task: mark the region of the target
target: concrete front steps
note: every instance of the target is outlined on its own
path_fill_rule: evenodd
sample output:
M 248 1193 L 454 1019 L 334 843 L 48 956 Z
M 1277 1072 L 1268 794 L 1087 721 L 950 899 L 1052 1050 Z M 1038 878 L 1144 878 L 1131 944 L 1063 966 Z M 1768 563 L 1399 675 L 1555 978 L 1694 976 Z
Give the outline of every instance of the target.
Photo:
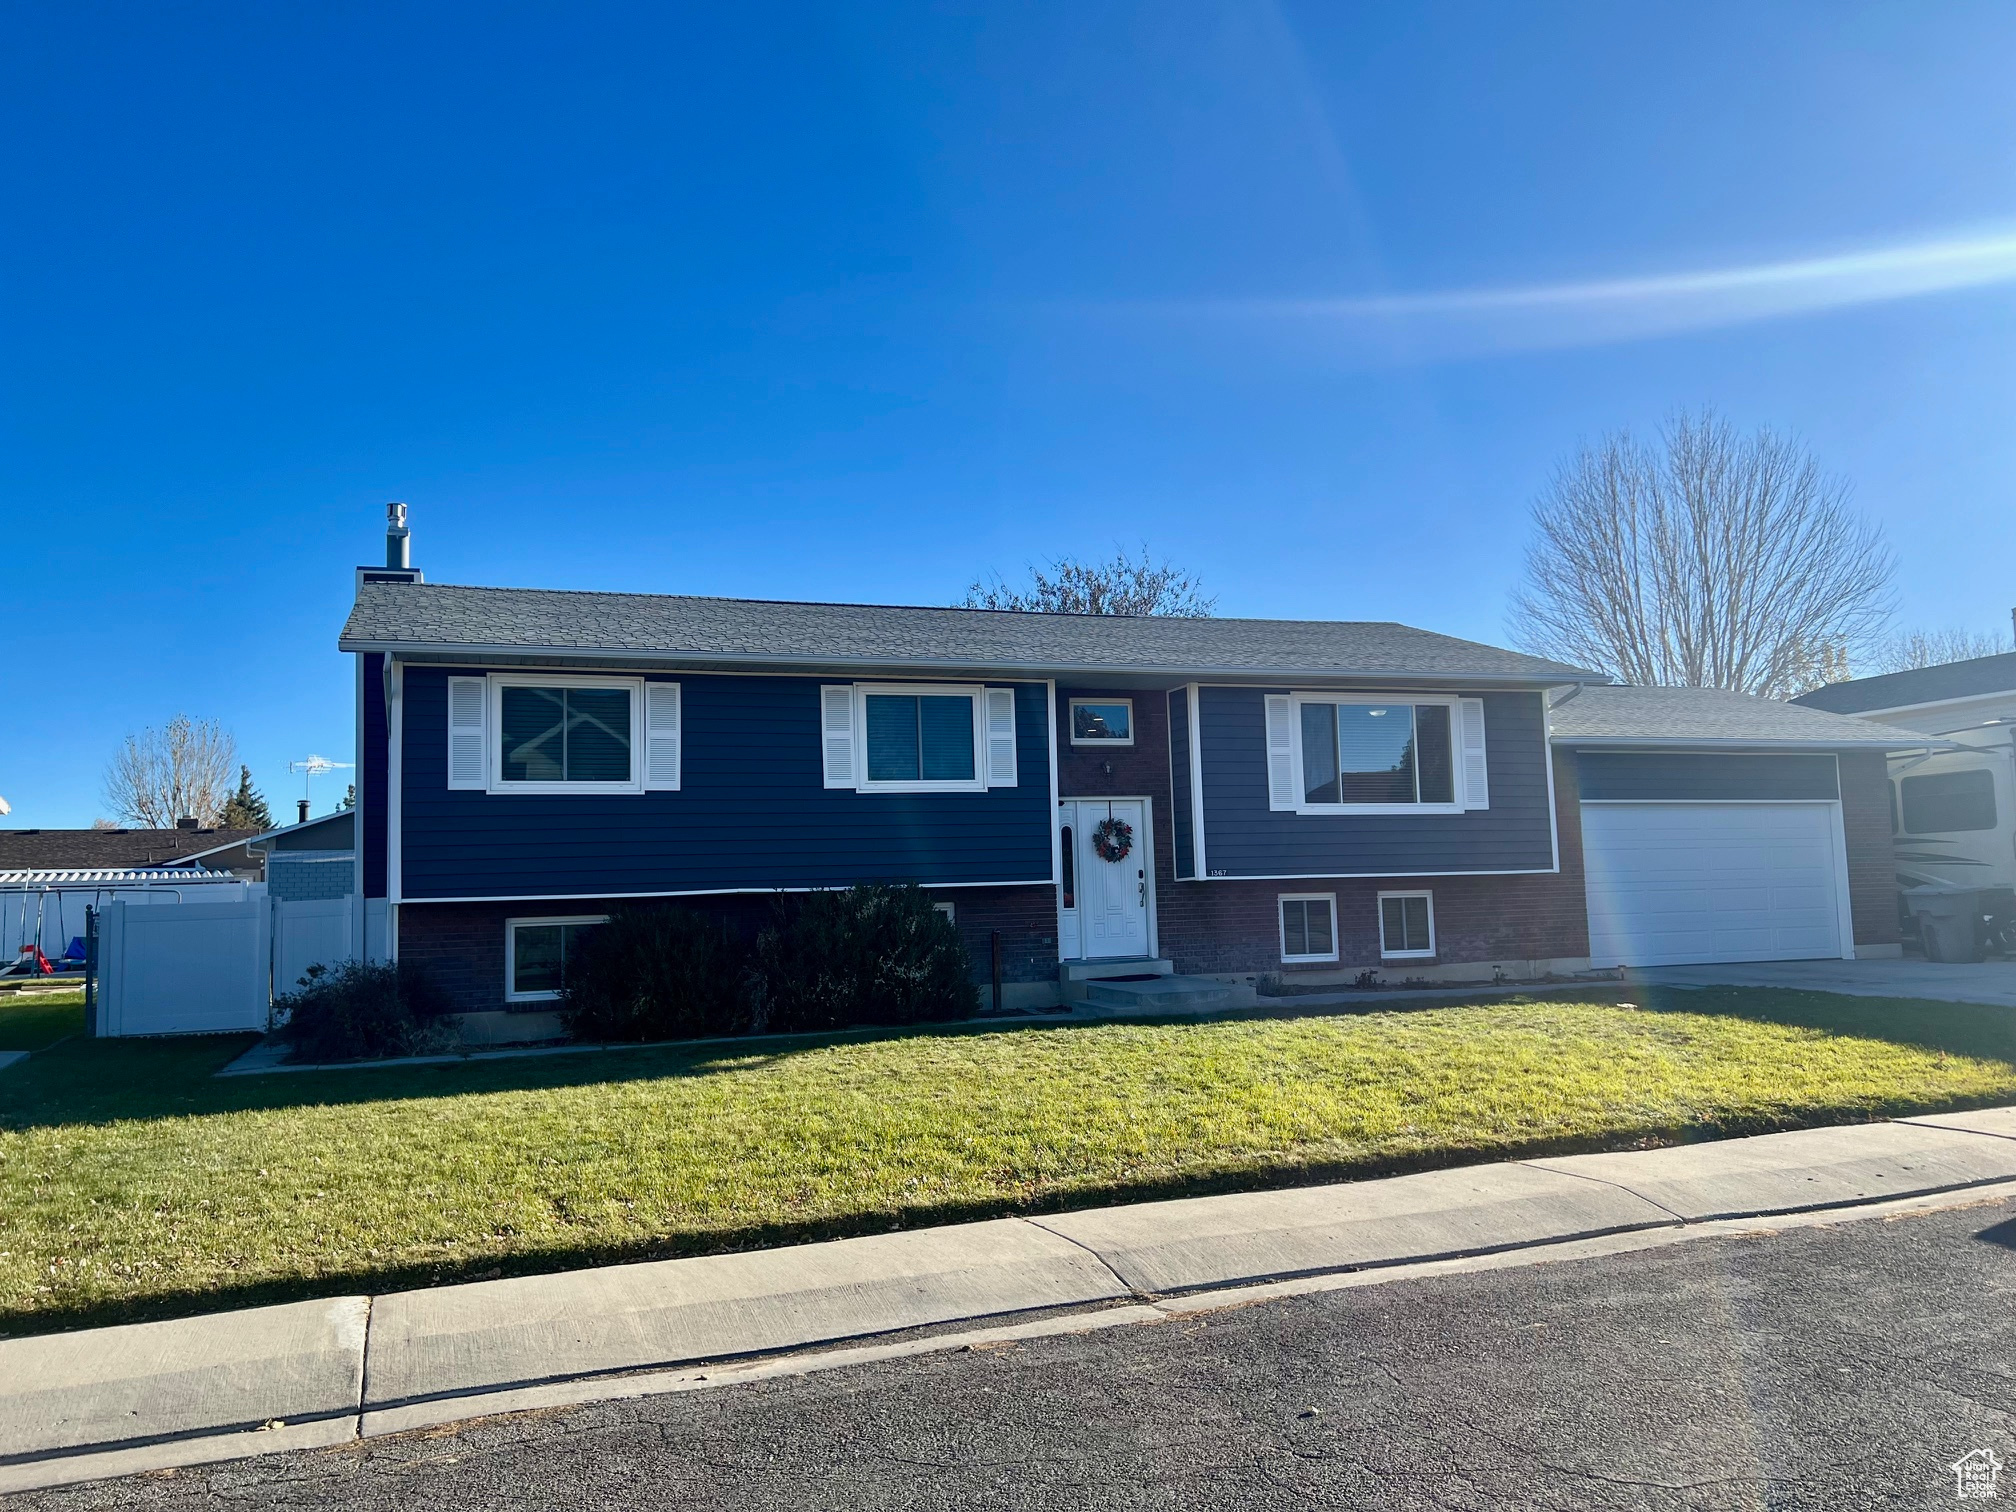
M 1251 993 L 1217 980 L 1176 975 L 1172 961 L 1161 957 L 1066 961 L 1059 966 L 1060 995 L 1067 1006 L 1096 1008 L 1106 1013 L 1135 1012 L 1146 1014 L 1197 1011 L 1236 1006 L 1251 1001 Z

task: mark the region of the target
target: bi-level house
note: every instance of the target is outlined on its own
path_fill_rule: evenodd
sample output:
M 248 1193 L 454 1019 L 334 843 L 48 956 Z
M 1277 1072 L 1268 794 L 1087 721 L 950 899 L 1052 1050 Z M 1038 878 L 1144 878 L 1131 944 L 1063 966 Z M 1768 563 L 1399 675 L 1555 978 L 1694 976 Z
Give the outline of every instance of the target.
M 627 900 L 674 899 L 755 922 L 779 894 L 876 881 L 920 883 L 951 916 L 1006 1007 L 1076 996 L 1086 979 L 1175 975 L 1238 986 L 1268 975 L 1320 984 L 1358 977 L 1526 976 L 1588 967 L 1591 953 L 1577 789 L 1583 747 L 1550 739 L 1550 702 L 1597 678 L 1572 666 L 1394 624 L 1112 617 L 443 586 L 407 566 L 402 518 L 383 569 L 363 569 L 340 645 L 357 658 L 360 876 L 369 953 L 424 961 L 471 1015 L 550 1009 L 575 935 Z M 1622 738 L 1605 772 L 1660 755 L 1669 780 L 1729 735 L 1676 741 L 1669 710 L 1651 742 Z M 1853 954 L 1845 865 L 1820 934 L 1819 953 Z M 1875 739 L 1832 716 L 1794 711 L 1824 727 L 1801 751 Z M 1841 803 L 1830 754 L 1825 783 L 1790 800 Z

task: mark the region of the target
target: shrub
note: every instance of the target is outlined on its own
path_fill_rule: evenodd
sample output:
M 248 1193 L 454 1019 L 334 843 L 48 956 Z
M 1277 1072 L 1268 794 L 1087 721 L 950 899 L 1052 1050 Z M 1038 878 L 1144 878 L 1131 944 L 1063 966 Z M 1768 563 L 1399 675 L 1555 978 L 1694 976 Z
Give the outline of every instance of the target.
M 899 1025 L 971 1017 L 980 1005 L 968 956 L 951 920 L 916 886 L 865 885 L 846 890 L 808 894 L 757 937 L 752 974 L 753 993 L 770 1030 L 823 1030 L 860 1024 Z
M 413 965 L 349 961 L 330 967 L 311 965 L 296 990 L 275 999 L 276 1036 L 292 1046 L 291 1059 L 313 1063 L 430 1053 L 447 1047 L 453 1038 L 440 1016 L 449 1005 L 423 972 Z
M 577 1038 L 608 1041 L 645 1041 L 749 1033 L 763 1027 L 746 990 L 747 949 L 725 926 L 684 907 L 626 908 L 581 937 L 561 995 L 561 1013 Z

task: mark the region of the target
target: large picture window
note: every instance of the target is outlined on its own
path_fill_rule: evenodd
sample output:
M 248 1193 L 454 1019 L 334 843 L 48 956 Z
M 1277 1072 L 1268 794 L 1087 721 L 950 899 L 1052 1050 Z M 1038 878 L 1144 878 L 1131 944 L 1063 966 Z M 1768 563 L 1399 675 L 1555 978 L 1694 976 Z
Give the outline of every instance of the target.
M 869 693 L 863 697 L 867 775 L 869 783 L 971 783 L 976 779 L 976 700 L 973 694 Z
M 1018 784 L 1018 743 L 1017 694 L 1013 688 L 936 684 L 829 684 L 818 691 L 824 786 L 873 793 L 977 792 Z
M 1299 701 L 1301 802 L 1309 807 L 1412 806 L 1453 807 L 1457 797 L 1450 704 L 1348 699 L 1325 701 L 1305 698 Z
M 636 793 L 644 790 L 642 708 L 645 685 L 641 680 L 534 674 L 493 674 L 489 681 L 490 791 L 501 793 Z M 672 684 L 661 684 L 658 692 L 677 696 Z M 454 729 L 451 705 L 451 745 Z
M 500 778 L 507 782 L 600 783 L 627 782 L 631 775 L 632 737 L 631 694 L 628 688 L 507 686 L 501 690 L 500 731 Z

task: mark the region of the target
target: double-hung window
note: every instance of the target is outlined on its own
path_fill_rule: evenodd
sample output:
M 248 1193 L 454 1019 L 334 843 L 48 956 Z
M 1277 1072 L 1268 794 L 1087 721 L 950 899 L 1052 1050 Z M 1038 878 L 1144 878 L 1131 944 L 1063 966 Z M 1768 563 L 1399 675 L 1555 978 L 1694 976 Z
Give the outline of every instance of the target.
M 1480 701 L 1430 695 L 1293 694 L 1267 697 L 1270 806 L 1306 814 L 1453 813 L 1485 805 L 1482 707 Z

